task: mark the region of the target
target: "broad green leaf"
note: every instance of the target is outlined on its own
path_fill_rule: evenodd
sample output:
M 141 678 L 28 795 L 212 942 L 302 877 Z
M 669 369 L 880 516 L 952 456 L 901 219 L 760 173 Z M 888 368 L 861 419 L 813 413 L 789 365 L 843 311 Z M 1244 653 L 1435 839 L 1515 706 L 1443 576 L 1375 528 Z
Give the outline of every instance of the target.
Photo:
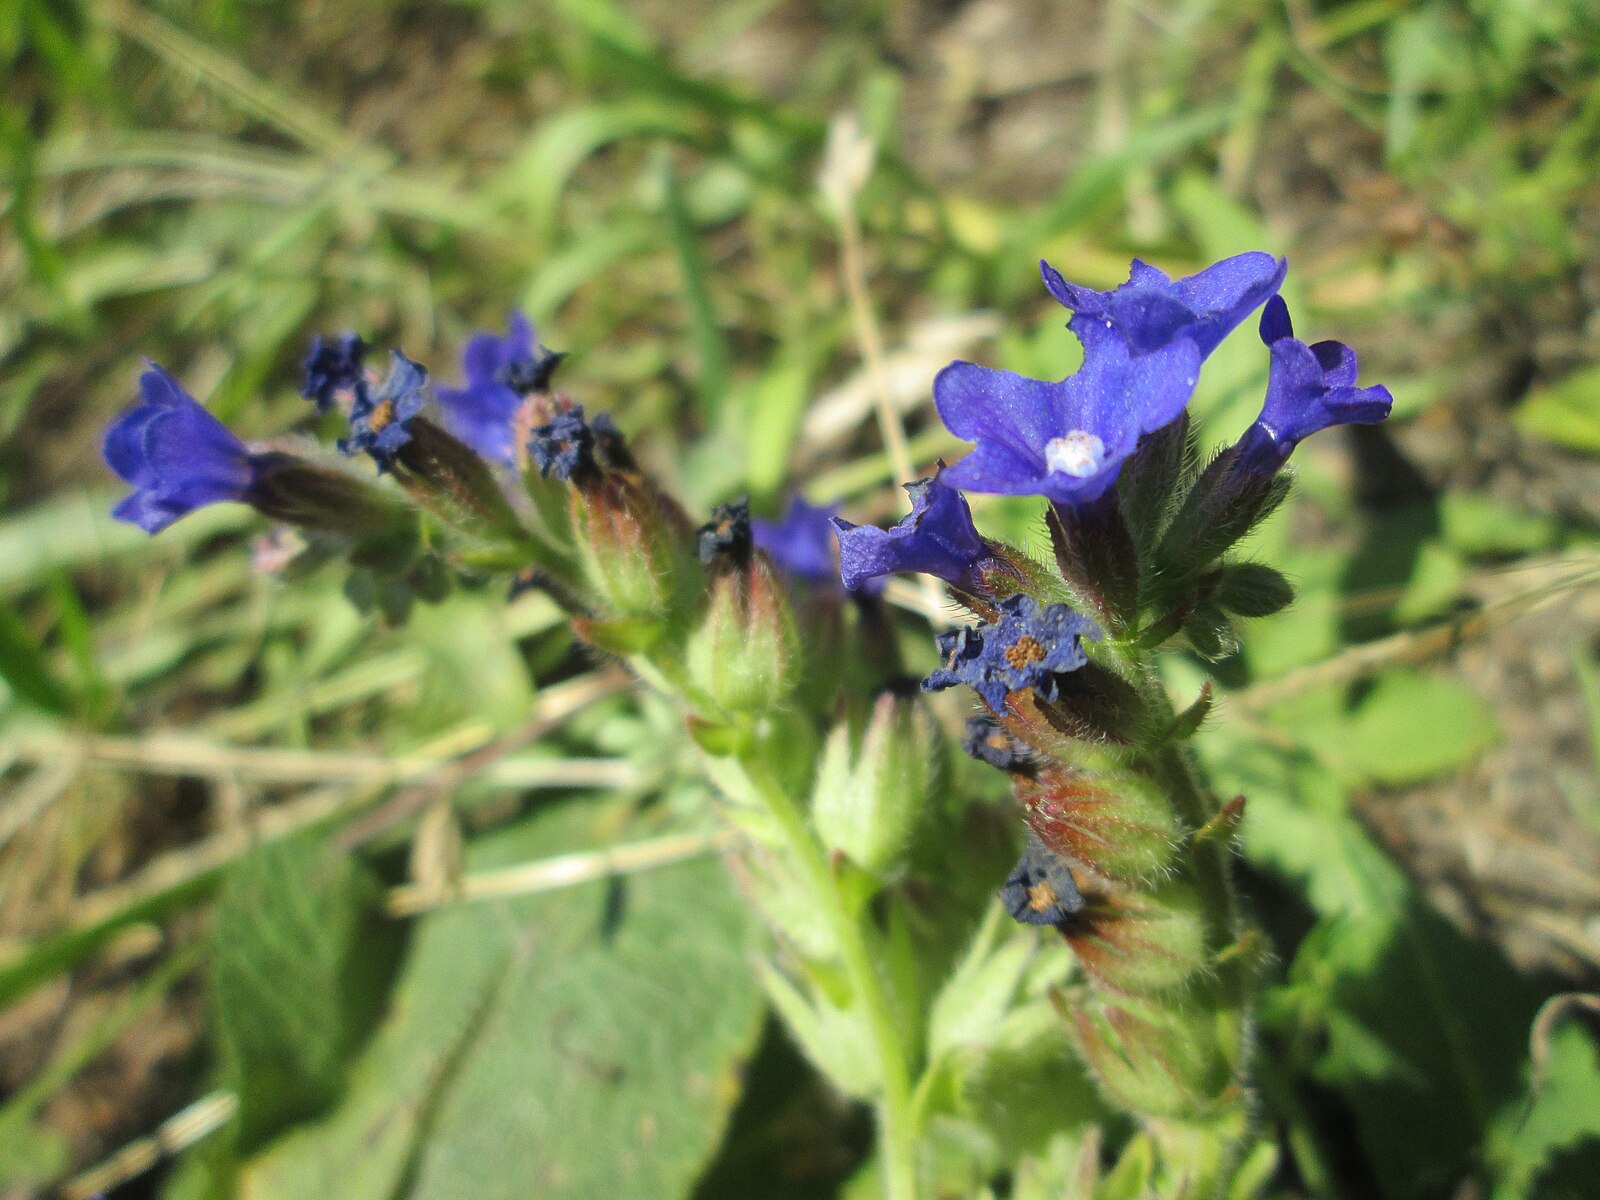
M 1560 535 L 1557 523 L 1546 515 L 1528 511 L 1486 495 L 1473 493 L 1446 493 L 1439 500 L 1439 515 L 1444 536 L 1452 547 L 1471 558 L 1500 557 L 1527 554 L 1550 548 Z
M 601 881 L 541 896 L 444 908 L 420 920 L 387 1016 L 354 1067 L 344 1103 L 319 1122 L 294 1130 L 245 1167 L 241 1194 L 249 1200 L 296 1200 L 336 1194 L 343 1200 L 420 1200 L 425 1197 L 669 1197 L 685 1193 L 714 1148 L 739 1087 L 734 1073 L 758 1032 L 762 1004 L 750 965 L 754 925 L 716 862 L 702 860 L 616 882 Z M 469 848 L 467 868 L 480 870 L 593 846 L 615 832 L 618 807 L 576 803 L 550 808 Z
M 1339 691 L 1326 690 L 1282 706 L 1274 715 L 1275 722 L 1288 729 L 1330 763 L 1355 778 L 1396 785 L 1420 781 L 1466 763 L 1497 740 L 1499 732 L 1489 706 L 1465 685 L 1441 676 L 1396 671 L 1381 675 L 1351 709 L 1345 709 Z
M 218 905 L 213 933 L 212 990 L 224 1060 L 239 1101 L 239 1138 L 244 1149 L 259 1144 L 287 1124 L 329 1106 L 342 1090 L 346 1060 L 359 1036 L 361 1016 L 373 1002 L 362 953 L 364 908 L 372 896 L 373 882 L 349 856 L 337 853 L 312 835 L 263 844 L 238 862 L 228 874 Z
M 739 1091 L 738 1065 L 753 1049 L 763 1007 L 751 968 L 754 925 L 718 862 L 702 860 L 614 884 L 596 883 L 549 902 L 536 930 L 525 931 L 500 1005 L 487 1015 L 418 1153 L 412 1200 L 519 1200 L 523 1197 L 664 1200 L 686 1194 L 714 1150 Z
M 1600 453 L 1600 365 L 1575 372 L 1556 383 L 1530 392 L 1514 412 L 1513 420 L 1523 432 L 1573 450 Z

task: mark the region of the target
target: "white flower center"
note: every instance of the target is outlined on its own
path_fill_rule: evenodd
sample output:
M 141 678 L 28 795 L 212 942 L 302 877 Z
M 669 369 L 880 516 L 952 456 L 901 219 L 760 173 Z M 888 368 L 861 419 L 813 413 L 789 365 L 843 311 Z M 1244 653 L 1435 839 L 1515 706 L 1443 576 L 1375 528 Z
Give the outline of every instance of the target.
M 1047 466 L 1052 473 L 1058 472 L 1078 478 L 1086 478 L 1098 472 L 1104 463 L 1105 447 L 1101 437 L 1084 430 L 1073 430 L 1063 436 L 1051 439 L 1044 448 L 1044 455 Z

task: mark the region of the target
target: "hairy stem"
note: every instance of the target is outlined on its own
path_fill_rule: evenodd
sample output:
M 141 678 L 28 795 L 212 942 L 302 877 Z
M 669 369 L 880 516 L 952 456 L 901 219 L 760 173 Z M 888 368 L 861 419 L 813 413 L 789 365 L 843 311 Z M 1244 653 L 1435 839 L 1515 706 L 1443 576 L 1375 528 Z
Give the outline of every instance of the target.
M 854 914 L 844 900 L 824 849 L 811 832 L 797 804 L 763 766 L 740 761 L 754 792 L 761 797 L 830 922 L 852 990 L 862 1003 L 882 1075 L 883 1093 L 878 1106 L 879 1153 L 887 1200 L 915 1200 L 917 1190 L 915 1160 L 916 1137 L 909 1066 L 900 1030 L 875 963 L 883 957 L 872 948 L 876 937 L 866 913 Z

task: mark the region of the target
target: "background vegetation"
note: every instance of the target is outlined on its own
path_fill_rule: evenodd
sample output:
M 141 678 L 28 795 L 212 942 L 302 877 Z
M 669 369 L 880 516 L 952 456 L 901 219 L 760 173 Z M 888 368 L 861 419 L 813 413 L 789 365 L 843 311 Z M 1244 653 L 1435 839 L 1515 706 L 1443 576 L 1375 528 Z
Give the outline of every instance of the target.
M 100 1163 L 67 1194 L 405 1197 L 833 1195 L 861 1161 L 865 1119 L 816 1081 L 765 1011 L 751 957 L 761 933 L 711 855 L 615 882 L 397 917 L 418 895 L 393 889 L 450 870 L 453 797 L 468 874 L 704 828 L 678 730 L 580 653 L 541 596 L 464 590 L 395 628 L 347 600 L 334 572 L 282 585 L 247 509 L 210 508 L 154 540 L 114 522 L 97 440 L 149 354 L 248 437 L 291 436 L 309 420 L 296 369 L 312 331 L 355 328 L 452 376 L 458 346 L 520 304 L 570 359 L 562 380 L 591 409 L 611 409 L 667 483 L 695 510 L 746 492 L 769 513 L 795 485 L 865 521 L 900 511 L 871 410 L 879 386 L 898 399 L 917 463 L 960 452 L 930 411 L 931 375 L 955 356 L 1061 377 L 1073 347 L 1034 270 L 1044 255 L 1087 284 L 1117 283 L 1136 254 L 1179 274 L 1245 248 L 1285 253 L 1301 332 L 1349 341 L 1399 400 L 1393 422 L 1301 451 L 1299 499 L 1260 536 L 1260 553 L 1296 578 L 1298 604 L 1250 628 L 1201 751 L 1220 789 L 1247 795 L 1247 883 L 1282 968 L 1264 1013 L 1267 1105 L 1284 1126 L 1278 1194 L 1435 1196 L 1477 1179 L 1496 1196 L 1580 1195 L 1600 1128 L 1600 1054 L 1579 993 L 1600 973 L 1600 671 L 1595 662 L 1600 488 L 1600 17 L 1586 0 L 1179 4 L 551 0 L 398 5 L 369 0 L 14 0 L 1 7 L 0 495 L 0 1196 L 31 1196 Z M 1265 359 L 1243 333 L 1215 357 L 1194 408 L 1211 442 L 1243 427 L 1258 405 Z M 849 234 L 815 183 L 829 119 L 852 111 L 881 146 Z M 996 1068 L 983 1095 L 1024 1156 L 1085 1112 Z M 986 531 L 1040 546 L 1027 509 L 996 501 L 978 512 Z M 874 312 L 852 311 L 844 281 L 859 268 Z M 963 767 L 956 786 L 1001 792 L 1001 779 Z M 906 643 L 931 658 L 922 616 L 906 615 Z M 703 1001 L 681 1012 L 638 980 Z

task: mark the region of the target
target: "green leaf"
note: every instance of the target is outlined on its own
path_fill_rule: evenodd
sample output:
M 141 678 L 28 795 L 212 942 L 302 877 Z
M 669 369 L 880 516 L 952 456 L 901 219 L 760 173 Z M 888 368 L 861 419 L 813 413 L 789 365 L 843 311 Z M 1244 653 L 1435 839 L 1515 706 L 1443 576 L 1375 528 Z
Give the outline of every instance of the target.
M 1557 1023 L 1544 1044 L 1540 1069 L 1523 1102 L 1504 1116 L 1491 1140 L 1490 1155 L 1499 1175 L 1493 1194 L 1494 1200 L 1516 1200 L 1521 1197 L 1578 1197 L 1600 1177 L 1600 1042 L 1582 1019 L 1568 1018 Z
M 697 395 L 701 416 L 709 427 L 718 423 L 730 384 L 731 354 L 713 303 L 709 276 L 699 240 L 699 233 L 690 214 L 670 158 L 662 157 L 659 167 L 670 239 L 683 279 L 683 292 L 699 362 Z
M 319 1123 L 296 1130 L 245 1167 L 243 1194 L 253 1200 L 299 1200 L 305 1196 L 338 1195 L 344 1200 L 448 1200 L 454 1198 L 670 1197 L 685 1194 L 714 1149 L 739 1088 L 735 1070 L 754 1045 L 762 1008 L 752 969 L 754 924 L 717 863 L 701 860 L 614 882 L 600 881 L 545 895 L 447 908 L 424 917 L 416 931 L 388 1015 L 355 1065 L 345 1102 Z M 480 870 L 594 845 L 615 834 L 618 806 L 575 803 L 552 807 L 469 848 L 468 866 Z
M 34 708 L 54 716 L 66 716 L 78 707 L 73 691 L 58 676 L 42 647 L 22 619 L 10 605 L 0 601 L 0 679 L 14 696 Z
M 1439 500 L 1439 515 L 1445 539 L 1452 547 L 1470 558 L 1503 557 L 1527 554 L 1550 548 L 1558 540 L 1559 528 L 1556 522 L 1546 515 L 1528 511 L 1486 495 L 1471 493 L 1446 493 Z
M 330 1105 L 343 1086 L 345 1062 L 358 1037 L 360 1017 L 372 1002 L 363 977 L 362 918 L 374 886 L 369 876 L 347 855 L 337 853 L 315 836 L 305 836 L 264 844 L 245 857 L 230 871 L 219 899 L 213 932 L 212 990 L 224 1060 L 239 1098 L 240 1143 L 247 1150 L 286 1125 Z
M 1243 841 L 1247 856 L 1255 865 L 1299 885 L 1319 919 L 1294 952 L 1287 982 L 1266 994 L 1262 1022 L 1288 1059 L 1276 1065 L 1336 1091 L 1351 1112 L 1364 1157 L 1388 1196 L 1442 1194 L 1469 1169 L 1489 1127 L 1517 1094 L 1526 1031 L 1538 994 L 1490 945 L 1465 936 L 1427 904 L 1349 812 L 1336 782 L 1315 765 L 1234 736 L 1201 737 L 1208 765 L 1224 793 L 1238 791 L 1248 796 Z
M 1497 740 L 1499 733 L 1491 710 L 1476 694 L 1459 682 L 1440 676 L 1395 671 L 1382 675 L 1350 711 L 1345 710 L 1338 692 L 1325 691 L 1283 707 L 1274 717 L 1332 764 L 1355 777 L 1383 784 L 1398 785 L 1420 781 L 1465 764 Z
M 1573 450 L 1600 454 L 1600 365 L 1574 372 L 1553 385 L 1531 391 L 1512 415 L 1514 422 L 1525 433 Z

